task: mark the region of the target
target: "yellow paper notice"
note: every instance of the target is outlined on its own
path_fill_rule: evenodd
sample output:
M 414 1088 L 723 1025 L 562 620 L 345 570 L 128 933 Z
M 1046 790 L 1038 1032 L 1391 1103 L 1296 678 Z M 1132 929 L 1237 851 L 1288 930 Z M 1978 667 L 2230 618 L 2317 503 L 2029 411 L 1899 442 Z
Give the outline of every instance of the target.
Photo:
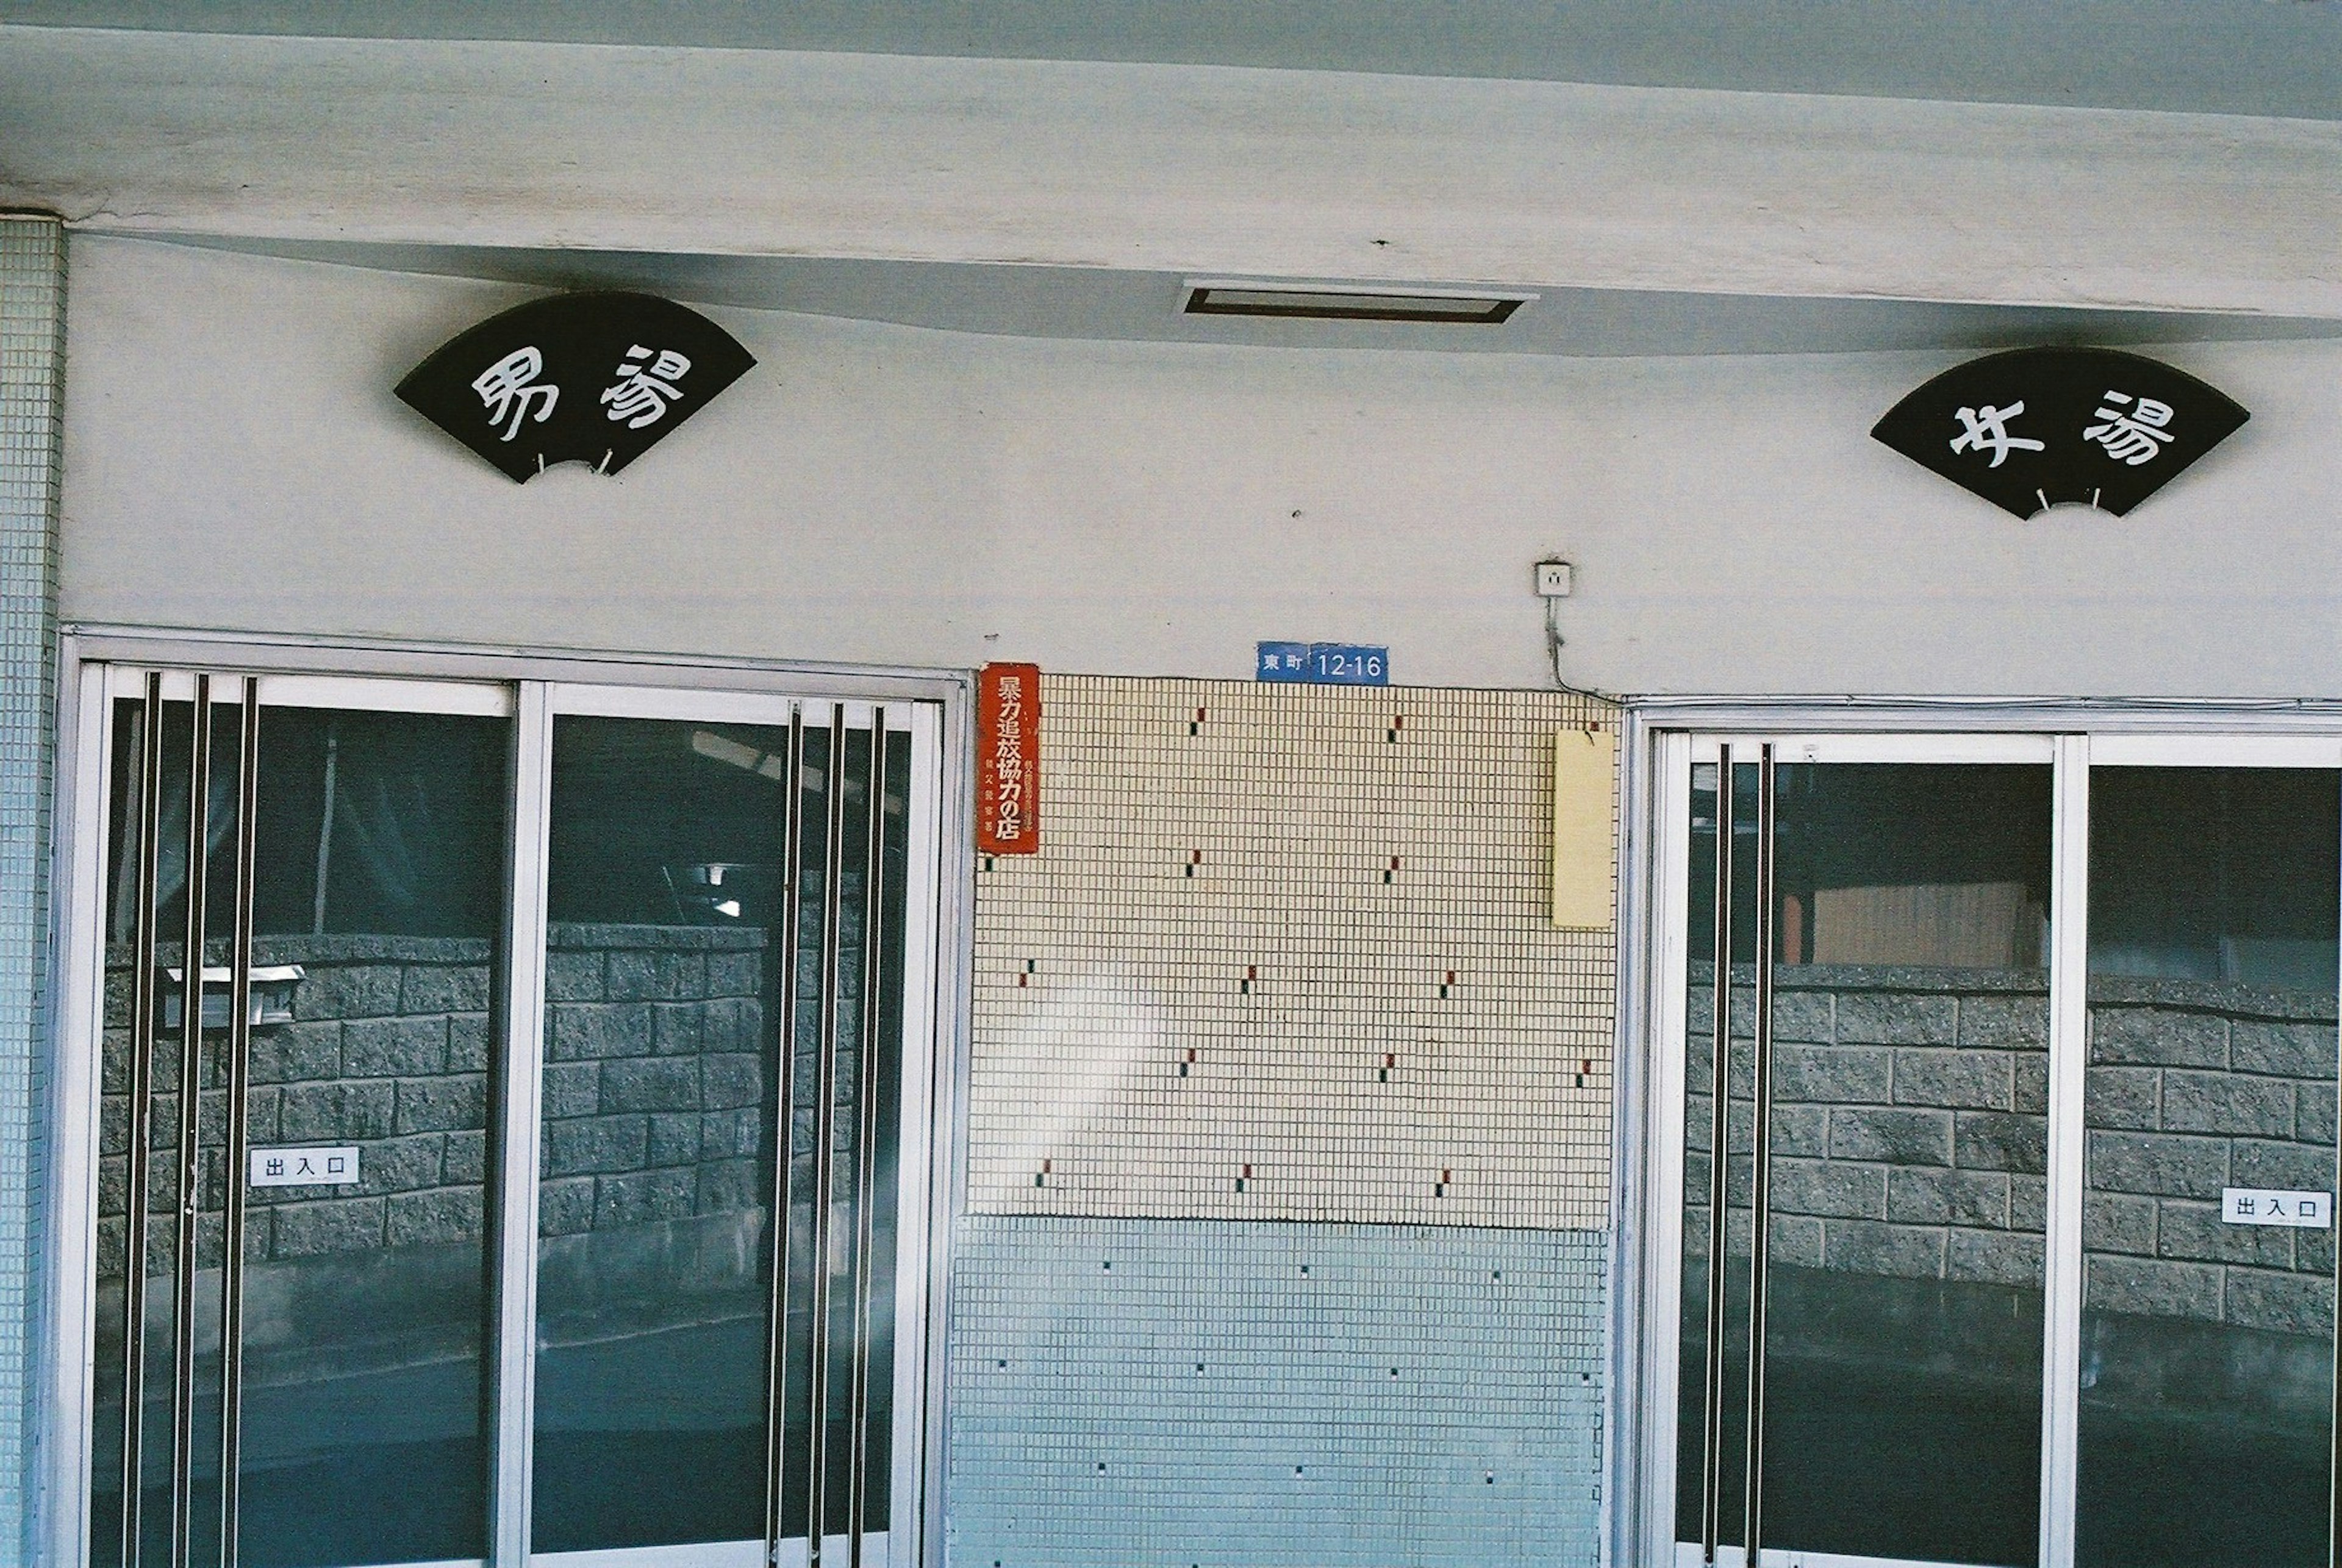
M 1616 769 L 1616 733 L 1606 728 L 1598 730 L 1574 729 L 1556 732 L 1555 747 L 1552 883 L 1552 919 L 1557 928 L 1607 929 L 1614 924 L 1613 832 Z

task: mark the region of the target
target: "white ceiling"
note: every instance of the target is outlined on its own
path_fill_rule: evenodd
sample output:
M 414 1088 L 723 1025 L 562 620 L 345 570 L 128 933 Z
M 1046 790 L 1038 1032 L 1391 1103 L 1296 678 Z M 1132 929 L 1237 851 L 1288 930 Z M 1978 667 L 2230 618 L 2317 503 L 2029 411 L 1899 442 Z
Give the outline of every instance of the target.
M 394 272 L 502 281 L 551 289 L 636 288 L 699 305 L 782 311 L 980 334 L 1051 338 L 1615 357 L 1995 348 L 2064 343 L 2121 345 L 2342 336 L 2342 321 L 2293 317 L 1615 289 L 1547 287 L 1501 325 L 1267 320 L 1184 315 L 1186 274 L 1125 269 L 512 247 L 209 239 L 185 235 L 176 243 Z
M 2342 334 L 2342 0 L 672 0 L 648 5 L 608 0 L 0 0 L 0 203 L 57 211 L 79 228 L 376 268 L 562 286 L 639 286 L 696 302 L 1026 335 L 1607 355 L 1740 354 L 2322 336 Z M 1500 327 L 1244 321 L 1181 315 L 1180 284 L 1195 275 L 1530 288 L 1542 297 Z
M 469 39 L 1256 67 L 2342 119 L 2342 5 L 2332 0 L 0 0 L 0 23 L 351 38 Z

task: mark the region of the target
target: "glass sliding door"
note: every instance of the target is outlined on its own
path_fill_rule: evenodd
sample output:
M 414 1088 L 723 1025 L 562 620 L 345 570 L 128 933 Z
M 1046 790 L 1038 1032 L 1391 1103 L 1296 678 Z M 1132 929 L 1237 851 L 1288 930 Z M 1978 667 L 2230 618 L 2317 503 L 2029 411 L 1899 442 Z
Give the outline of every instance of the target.
M 894 1503 L 895 1379 L 913 740 L 907 709 L 786 702 L 716 704 L 693 719 L 565 712 L 554 718 L 547 874 L 546 1004 L 538 1232 L 533 1547 L 539 1553 L 701 1546 L 707 1561 L 885 1562 Z
M 211 1563 L 291 1568 L 476 1558 L 484 1553 L 486 1159 L 511 718 L 504 689 L 118 672 L 108 707 L 108 826 L 88 1550 L 95 1564 Z
M 1677 1534 L 1700 1558 L 1739 1559 L 1752 1539 L 1773 1556 L 2030 1565 L 2037 1560 L 2042 1399 L 2045 1114 L 2051 789 L 2045 750 L 2041 763 L 1900 761 L 1871 745 L 1847 762 L 1760 744 L 1725 746 L 1691 772 L 1682 1354 L 1679 1373 Z
M 1682 1186 L 1663 1263 L 1680 1282 L 1666 1316 L 1676 1395 L 1656 1454 L 1672 1452 L 1674 1561 L 1837 1568 L 1921 1563 L 2032 1568 L 2307 1568 L 2336 1560 L 2337 1094 L 2342 1034 L 2342 739 L 2117 735 L 1668 738 L 1664 906 L 1671 910 L 1662 1004 L 1683 1084 L 1654 1125 Z
M 2335 1354 L 2335 1266 L 2337 902 L 2342 900 L 2342 773 L 2333 767 L 2093 765 L 2090 781 L 2089 1013 L 2078 1425 L 2077 1562 L 2092 1568 L 2309 1568 L 2332 1562 Z
M 60 1130 L 60 1267 L 57 1487 L 43 1559 L 104 1568 L 340 1568 L 914 1563 L 923 1553 L 932 1433 L 926 1387 L 943 843 L 942 704 L 560 683 L 323 676 L 85 665 L 64 935 Z
M 1775 902 L 1766 1224 L 1770 1263 L 1763 1330 L 1761 1539 L 1787 1550 L 1925 1562 L 2030 1565 L 2037 1556 L 2042 1408 L 2050 770 L 2046 764 L 1779 764 L 1771 880 Z

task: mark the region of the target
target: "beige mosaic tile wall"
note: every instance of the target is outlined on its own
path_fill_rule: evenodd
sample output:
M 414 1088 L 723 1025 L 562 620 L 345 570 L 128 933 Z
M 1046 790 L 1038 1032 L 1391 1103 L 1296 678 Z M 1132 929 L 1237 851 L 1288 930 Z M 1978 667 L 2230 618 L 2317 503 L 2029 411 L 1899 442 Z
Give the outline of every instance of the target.
M 1291 686 L 1245 683 L 1049 676 L 1043 681 L 1041 854 L 979 862 L 969 1206 L 977 1213 L 1601 1228 L 1608 1221 L 1615 934 L 1551 924 L 1554 734 L 1618 724 L 1615 707 L 1566 694 Z

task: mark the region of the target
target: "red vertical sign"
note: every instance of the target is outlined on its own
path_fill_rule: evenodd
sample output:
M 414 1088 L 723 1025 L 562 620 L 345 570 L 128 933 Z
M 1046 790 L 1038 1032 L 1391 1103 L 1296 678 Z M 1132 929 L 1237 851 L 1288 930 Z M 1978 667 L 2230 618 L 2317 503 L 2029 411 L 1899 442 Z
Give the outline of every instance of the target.
M 990 854 L 1035 854 L 1038 848 L 1039 695 L 1037 664 L 993 663 L 980 671 L 978 692 L 977 845 L 980 853 Z

